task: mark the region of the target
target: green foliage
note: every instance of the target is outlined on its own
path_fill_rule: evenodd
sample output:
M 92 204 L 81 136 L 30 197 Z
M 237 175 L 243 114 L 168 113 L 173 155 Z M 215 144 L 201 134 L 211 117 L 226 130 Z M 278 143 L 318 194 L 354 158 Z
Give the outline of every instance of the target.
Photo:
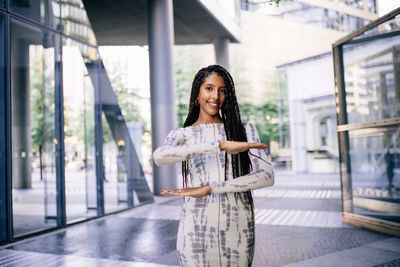
M 54 87 L 53 83 L 54 79 L 54 73 L 50 66 L 46 62 L 41 52 L 37 51 L 36 57 L 31 61 L 30 68 L 30 77 L 31 85 L 30 90 L 31 112 L 32 146 L 33 150 L 38 151 L 41 146 L 44 151 L 52 148 L 55 133 L 54 122 L 55 118 L 54 93 Z
M 174 68 L 176 95 L 176 100 L 178 123 L 178 127 L 183 127 L 184 121 L 186 119 L 188 112 L 188 104 L 189 104 L 191 88 L 193 79 L 195 75 L 200 68 L 195 67 L 199 65 L 199 59 L 193 52 L 189 46 L 175 46 L 174 49 Z
M 260 138 L 261 142 L 270 145 L 270 141 L 278 141 L 277 106 L 275 102 L 269 102 L 263 105 L 256 105 L 249 103 L 239 103 L 240 112 L 242 121 L 249 121 L 254 123 L 259 133 Z
M 125 123 L 132 122 L 143 122 L 143 133 L 150 131 L 147 128 L 147 124 L 141 113 L 140 108 L 139 102 L 143 100 L 148 100 L 141 96 L 136 92 L 140 91 L 136 88 L 127 86 L 126 80 L 129 75 L 126 68 L 123 63 L 118 63 L 118 66 L 113 66 L 110 70 L 106 70 L 108 75 L 114 92 L 115 92 L 118 102 L 118 104 L 122 113 Z M 112 142 L 113 138 L 106 119 L 103 113 L 103 142 L 106 143 Z

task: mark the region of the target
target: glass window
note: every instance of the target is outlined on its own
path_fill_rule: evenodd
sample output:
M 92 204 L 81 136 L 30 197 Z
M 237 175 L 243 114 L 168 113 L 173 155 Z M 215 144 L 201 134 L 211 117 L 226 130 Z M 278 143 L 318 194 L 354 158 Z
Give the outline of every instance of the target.
M 82 0 L 65 0 L 61 2 L 61 9 L 63 30 L 66 35 L 71 36 L 92 45 L 96 45 L 96 39 L 94 34 L 90 23 L 84 6 Z
M 348 119 L 348 123 L 362 123 L 398 117 L 400 116 L 400 96 L 399 85 L 400 41 L 400 35 L 388 38 L 378 39 L 353 45 L 344 45 L 343 53 L 344 63 L 344 73 Z
M 368 215 L 372 215 L 379 218 L 400 222 L 399 210 L 400 206 L 400 141 L 399 137 L 400 131 L 400 126 L 384 127 L 349 131 L 351 167 L 354 212 L 358 214 Z
M 11 8 L 10 6 L 11 11 L 23 16 L 27 17 L 36 21 L 47 25 L 55 29 L 60 23 L 60 6 L 59 1 L 45 0 L 30 1 L 16 0 L 11 0 Z
M 12 19 L 11 26 L 12 95 L 11 103 L 12 111 L 12 150 L 13 218 L 14 236 L 56 226 L 56 166 L 55 161 L 56 157 L 55 120 L 55 86 L 55 55 L 58 44 L 58 38 L 50 32 L 43 32 L 32 27 L 28 27 Z
M 97 202 L 95 156 L 95 119 L 94 114 L 95 110 L 94 93 L 94 88 L 86 65 L 87 59 L 84 53 L 91 50 L 86 45 L 68 38 L 63 38 L 63 84 L 64 112 L 65 156 L 65 171 L 66 205 L 67 222 L 69 222 L 90 217 L 97 216 Z
M 369 30 L 365 31 L 353 38 L 353 40 L 361 39 L 367 37 L 373 36 L 385 33 L 388 33 L 400 30 L 400 15 L 396 16 L 390 20 L 384 22 L 375 27 L 374 27 Z
M 5 0 L 0 0 L 0 6 L 5 7 Z

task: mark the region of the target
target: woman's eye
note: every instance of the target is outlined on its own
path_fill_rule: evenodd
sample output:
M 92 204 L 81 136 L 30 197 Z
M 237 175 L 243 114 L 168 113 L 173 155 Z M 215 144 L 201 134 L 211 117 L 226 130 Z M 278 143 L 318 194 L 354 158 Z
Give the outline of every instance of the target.
M 221 93 L 226 94 L 226 90 L 224 89 L 220 90 Z
M 212 90 L 212 88 L 210 87 L 206 87 L 206 90 Z

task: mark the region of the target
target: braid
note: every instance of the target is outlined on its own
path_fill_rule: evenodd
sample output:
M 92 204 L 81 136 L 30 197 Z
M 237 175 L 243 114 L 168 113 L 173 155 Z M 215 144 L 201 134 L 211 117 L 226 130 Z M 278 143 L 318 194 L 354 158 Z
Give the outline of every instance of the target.
M 214 73 L 222 77 L 224 80 L 226 90 L 225 101 L 221 109 L 221 115 L 224 125 L 227 140 L 247 142 L 247 138 L 245 129 L 241 121 L 239 107 L 236 96 L 234 83 L 232 77 L 226 69 L 218 65 L 211 65 L 201 69 L 195 76 L 192 85 L 191 93 L 188 111 L 188 115 L 184 123 L 184 127 L 188 127 L 198 120 L 200 110 L 200 106 L 195 103 L 200 90 L 200 88 L 207 76 Z M 250 159 L 247 151 L 238 154 L 230 155 L 232 160 L 232 172 L 234 178 L 250 173 Z M 188 161 L 182 162 L 182 173 L 184 186 L 188 183 L 187 178 L 189 171 Z M 250 205 L 253 207 L 253 200 L 250 191 L 245 193 L 245 197 L 249 200 Z M 239 193 L 235 193 L 235 198 L 243 196 Z M 225 178 L 226 180 L 227 164 L 225 164 Z M 225 152 L 225 159 L 227 160 L 229 155 Z

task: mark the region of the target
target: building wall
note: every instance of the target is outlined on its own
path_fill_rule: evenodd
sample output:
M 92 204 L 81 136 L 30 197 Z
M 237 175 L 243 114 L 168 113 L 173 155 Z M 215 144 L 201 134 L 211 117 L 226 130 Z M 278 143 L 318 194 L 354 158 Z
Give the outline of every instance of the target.
M 290 61 L 296 60 L 317 54 L 330 51 L 332 43 L 344 35 L 344 33 L 336 31 L 303 24 L 269 16 L 242 11 L 241 15 L 242 37 L 240 44 L 230 44 L 230 50 L 231 64 L 234 78 L 245 80 L 247 88 L 237 88 L 239 95 L 243 95 L 243 98 L 257 104 L 265 103 L 268 100 L 274 100 L 276 95 L 275 78 L 275 66 Z M 242 92 L 246 89 L 246 94 Z M 249 89 L 252 93 L 248 94 Z M 254 97 L 255 94 L 260 97 Z
M 337 161 L 338 154 L 335 113 L 334 108 L 334 86 L 333 67 L 331 54 L 326 54 L 321 56 L 307 59 L 286 66 L 287 83 L 288 95 L 289 115 L 291 134 L 292 165 L 293 171 L 298 173 L 305 172 L 312 172 L 316 173 L 327 172 L 338 172 Z M 325 126 L 320 126 L 322 122 Z

